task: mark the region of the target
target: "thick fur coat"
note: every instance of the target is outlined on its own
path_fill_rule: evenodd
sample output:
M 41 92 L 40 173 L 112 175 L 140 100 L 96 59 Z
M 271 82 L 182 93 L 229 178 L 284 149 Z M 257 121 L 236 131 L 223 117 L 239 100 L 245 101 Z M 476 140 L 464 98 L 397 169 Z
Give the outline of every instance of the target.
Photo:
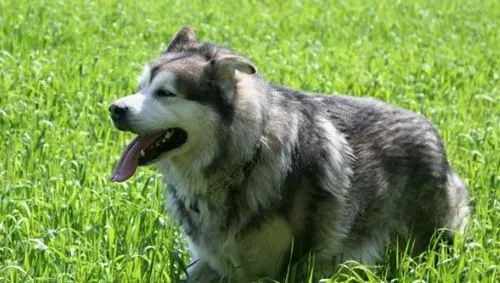
M 210 43 L 199 43 L 191 28 L 183 28 L 174 37 L 163 56 L 147 65 L 140 79 L 140 87 L 137 93 L 117 100 L 110 109 L 117 127 L 144 136 L 170 129 L 180 129 L 188 136 L 184 143 L 163 152 L 151 162 L 163 173 L 166 184 L 165 197 L 171 215 L 184 229 L 195 263 L 190 267 L 188 280 L 200 282 L 223 276 L 238 282 L 247 282 L 262 277 L 280 278 L 290 263 L 311 252 L 315 254 L 317 266 L 327 273 L 341 260 L 354 260 L 368 264 L 373 264 L 396 239 L 414 239 L 416 252 L 425 250 L 432 234 L 441 228 L 449 229 L 448 237 L 453 238 L 453 231 L 463 231 L 469 210 L 467 190 L 447 161 L 445 151 L 438 132 L 424 117 L 376 100 L 336 95 L 309 94 L 269 83 L 260 76 L 251 62 L 233 52 Z M 168 97 L 158 89 L 173 94 Z

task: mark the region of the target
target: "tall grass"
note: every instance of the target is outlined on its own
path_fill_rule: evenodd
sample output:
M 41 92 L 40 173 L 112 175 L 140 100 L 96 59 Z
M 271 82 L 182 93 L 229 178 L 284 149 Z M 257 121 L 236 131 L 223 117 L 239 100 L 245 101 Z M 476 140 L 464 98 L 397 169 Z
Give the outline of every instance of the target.
M 132 137 L 112 129 L 106 106 L 114 99 L 135 90 L 135 78 L 145 62 L 156 57 L 177 29 L 186 24 L 194 26 L 200 38 L 228 45 L 253 59 L 259 70 L 268 80 L 309 91 L 346 93 L 358 96 L 372 96 L 424 114 L 439 128 L 447 148 L 450 162 L 469 186 L 474 210 L 466 237 L 459 240 L 451 250 L 437 249 L 436 255 L 422 259 L 398 258 L 394 266 L 371 269 L 357 265 L 349 268 L 366 270 L 364 278 L 358 278 L 359 273 L 341 272 L 333 278 L 338 281 L 449 282 L 495 282 L 500 278 L 500 155 L 499 142 L 500 106 L 500 2 L 495 0 L 331 1 L 147 1 L 28 1 L 0 0 L 0 282 L 176 282 L 187 260 L 181 233 L 163 213 L 162 183 L 154 171 L 142 168 L 131 183 L 115 184 L 109 182 L 109 175 L 126 140 Z

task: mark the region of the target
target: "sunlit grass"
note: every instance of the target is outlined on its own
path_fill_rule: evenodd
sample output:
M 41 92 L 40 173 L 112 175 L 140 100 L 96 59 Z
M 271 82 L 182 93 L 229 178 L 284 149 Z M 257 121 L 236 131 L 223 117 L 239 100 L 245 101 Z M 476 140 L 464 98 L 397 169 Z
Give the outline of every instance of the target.
M 176 282 L 187 259 L 181 233 L 163 213 L 162 181 L 153 170 L 141 170 L 130 183 L 110 184 L 109 175 L 128 136 L 111 127 L 106 107 L 112 100 L 135 90 L 135 79 L 145 62 L 157 56 L 176 30 L 187 24 L 192 25 L 200 38 L 228 45 L 251 58 L 267 80 L 311 91 L 372 96 L 424 114 L 439 128 L 447 148 L 450 162 L 469 186 L 474 211 L 465 240 L 460 238 L 453 248 L 437 248 L 434 255 L 423 258 L 400 257 L 392 264 L 371 268 L 349 263 L 334 276 L 336 281 L 451 282 L 494 282 L 500 275 L 500 191 L 499 108 L 500 85 L 500 2 L 494 0 L 428 1 L 233 1 L 229 2 L 187 1 L 33 1 L 0 0 L 0 281 L 95 282 Z M 295 282 L 300 275 L 290 274 L 288 282 Z

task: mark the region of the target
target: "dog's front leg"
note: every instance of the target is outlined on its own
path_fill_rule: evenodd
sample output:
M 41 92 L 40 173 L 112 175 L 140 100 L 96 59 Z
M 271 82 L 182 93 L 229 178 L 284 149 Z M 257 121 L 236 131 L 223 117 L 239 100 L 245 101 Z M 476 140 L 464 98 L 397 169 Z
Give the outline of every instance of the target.
M 195 282 L 200 283 L 208 283 L 217 282 L 220 277 L 205 261 L 201 260 L 197 260 L 190 264 L 190 265 L 187 269 L 187 279 L 182 282 L 193 283 Z

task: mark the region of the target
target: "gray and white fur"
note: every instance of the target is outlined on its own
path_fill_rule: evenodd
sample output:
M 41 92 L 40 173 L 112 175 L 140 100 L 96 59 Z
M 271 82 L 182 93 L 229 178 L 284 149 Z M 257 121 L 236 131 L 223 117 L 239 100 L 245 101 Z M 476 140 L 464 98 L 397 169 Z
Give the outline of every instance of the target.
M 288 264 L 311 252 L 316 256 L 316 265 L 327 273 L 333 270 L 332 259 L 352 260 L 371 265 L 383 256 L 386 246 L 394 244 L 396 239 L 414 238 L 416 252 L 425 250 L 433 233 L 440 228 L 450 229 L 449 238 L 456 231 L 463 231 L 469 213 L 467 189 L 449 165 L 443 145 L 437 131 L 424 117 L 373 99 L 306 93 L 270 83 L 260 76 L 251 62 L 230 50 L 197 40 L 192 29 L 186 26 L 177 33 L 162 56 L 147 65 L 140 79 L 140 91 L 118 100 L 113 104 L 128 107 L 126 121 L 120 129 L 144 135 L 174 127 L 187 131 L 187 141 L 180 147 L 163 153 L 154 165 L 163 173 L 166 184 L 165 195 L 170 214 L 181 226 L 185 233 L 195 263 L 190 267 L 188 280 L 204 283 L 222 276 L 238 282 L 247 282 L 263 277 L 281 279 Z M 175 97 L 155 97 L 155 90 L 166 87 Z

